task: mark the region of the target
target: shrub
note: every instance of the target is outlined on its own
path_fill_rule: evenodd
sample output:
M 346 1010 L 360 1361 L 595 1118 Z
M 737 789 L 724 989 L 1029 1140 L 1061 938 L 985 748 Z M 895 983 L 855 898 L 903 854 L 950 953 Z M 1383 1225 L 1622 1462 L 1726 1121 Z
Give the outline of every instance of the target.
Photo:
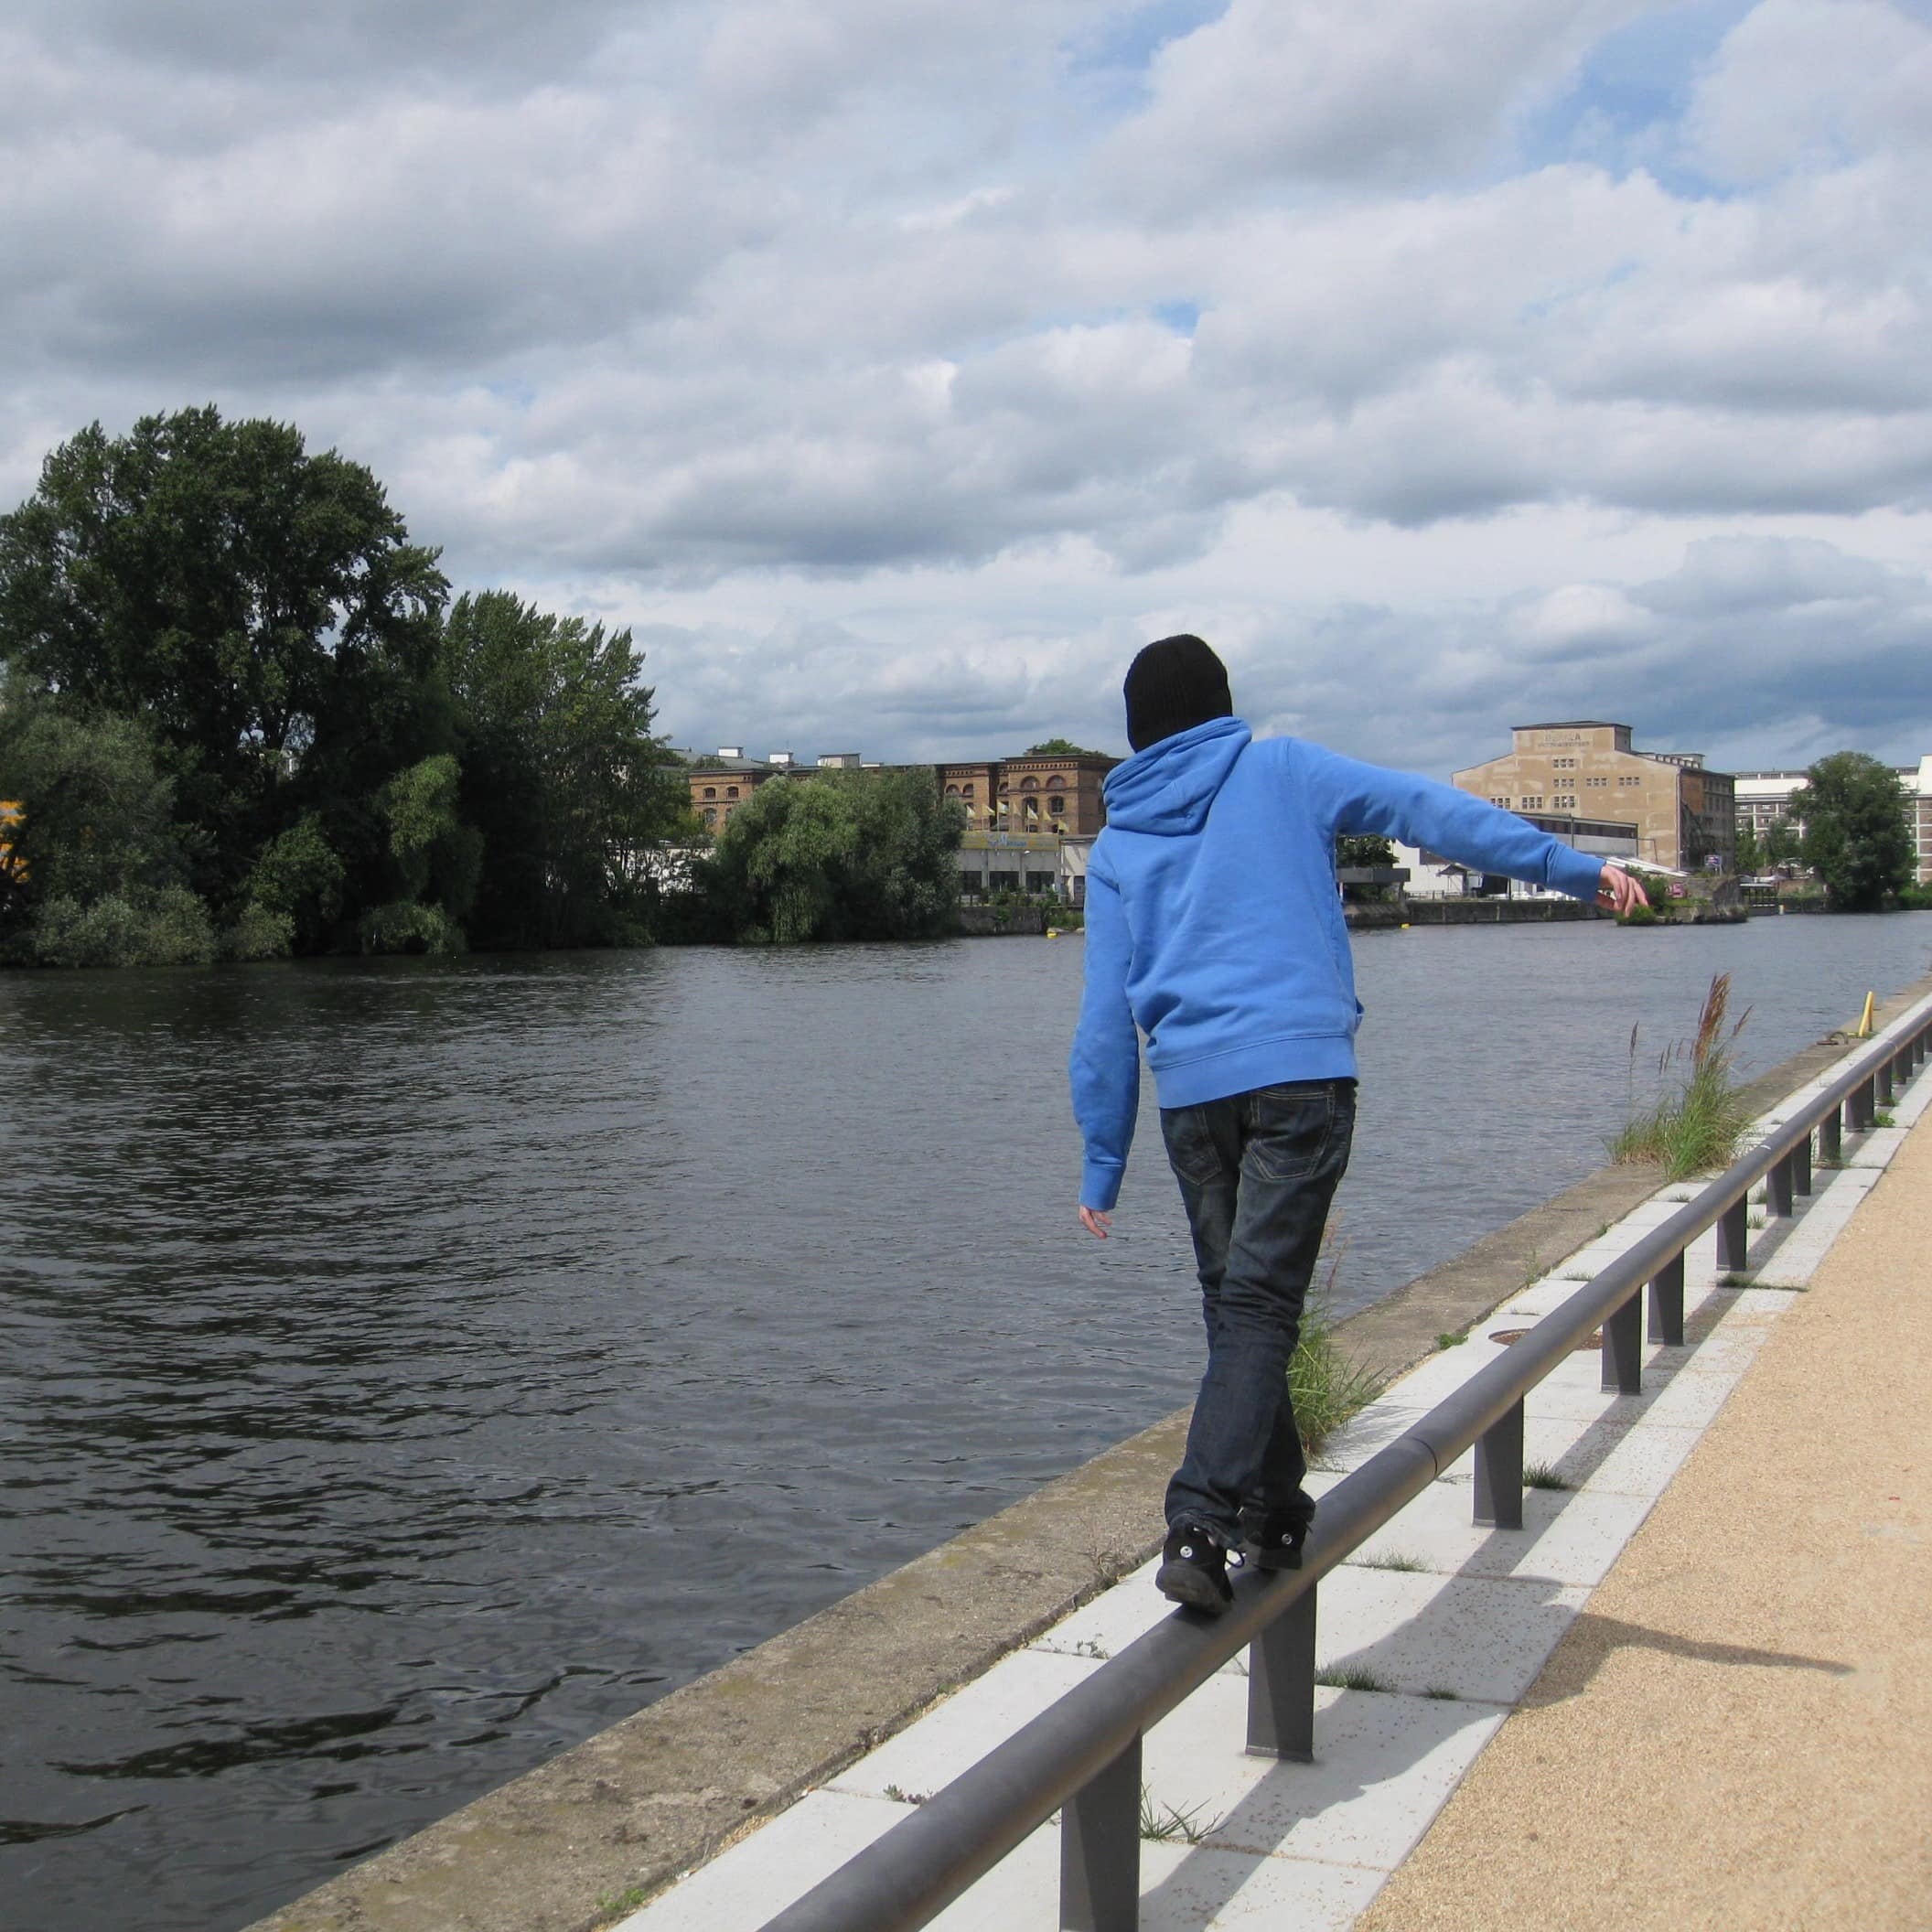
M 26 952 L 34 963 L 60 967 L 121 967 L 203 963 L 214 957 L 214 933 L 203 903 L 183 886 L 166 887 L 101 896 L 87 906 L 69 896 L 51 898 L 41 907 L 28 932 Z
M 467 950 L 463 930 L 437 906 L 403 901 L 378 907 L 363 916 L 357 928 L 363 954 L 425 954 L 441 957 L 458 956 Z
M 295 921 L 289 913 L 274 911 L 251 900 L 232 925 L 221 937 L 220 952 L 224 959 L 239 961 L 252 961 L 289 957 L 293 950 Z

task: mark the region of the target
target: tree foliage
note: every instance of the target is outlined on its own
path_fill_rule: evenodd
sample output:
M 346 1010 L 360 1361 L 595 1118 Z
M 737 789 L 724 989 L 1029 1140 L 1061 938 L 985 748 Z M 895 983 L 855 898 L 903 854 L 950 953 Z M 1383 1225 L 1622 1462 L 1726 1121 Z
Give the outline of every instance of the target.
M 674 776 L 674 763 L 652 737 L 653 692 L 639 682 L 643 661 L 628 630 L 607 635 L 603 625 L 547 615 L 503 592 L 459 596 L 444 625 L 444 666 L 456 708 L 464 818 L 480 832 L 488 863 L 481 876 L 472 924 L 478 943 L 511 946 L 562 946 L 608 943 L 632 935 L 647 918 L 649 900 L 641 864 L 644 853 L 688 818 L 688 794 Z
M 1807 787 L 1793 798 L 1791 811 L 1803 824 L 1802 861 L 1819 875 L 1832 909 L 1845 911 L 1878 910 L 1912 880 L 1915 853 L 1904 794 L 1894 770 L 1865 754 L 1847 751 L 1829 756 L 1809 768 Z
M 1076 746 L 1065 737 L 1057 736 L 1029 746 L 1022 757 L 1072 757 L 1106 755 Z
M 1374 834 L 1340 834 L 1336 840 L 1336 863 L 1337 867 L 1383 869 L 1393 867 L 1396 862 L 1393 845 L 1388 838 Z
M 94 424 L 48 456 L 35 495 L 0 522 L 0 795 L 27 808 L 0 889 L 0 945 L 19 957 L 55 957 L 30 936 L 58 900 L 61 959 L 183 956 L 182 903 L 193 902 L 231 958 L 342 949 L 456 950 L 467 921 L 490 945 L 584 944 L 641 936 L 639 851 L 682 817 L 649 735 L 651 703 L 629 635 L 540 613 L 500 593 L 461 598 L 444 621 L 447 587 L 434 551 L 416 545 L 368 469 L 333 452 L 312 456 L 293 426 L 264 421 L 225 422 L 212 407 L 145 418 L 117 439 Z M 165 892 L 181 892 L 152 948 L 129 938 Z
M 698 880 L 720 935 L 752 943 L 790 943 L 811 939 L 903 939 L 935 936 L 951 928 L 957 900 L 957 853 L 965 821 L 957 802 L 941 800 L 928 768 L 821 773 L 807 779 L 770 779 L 729 820 Z

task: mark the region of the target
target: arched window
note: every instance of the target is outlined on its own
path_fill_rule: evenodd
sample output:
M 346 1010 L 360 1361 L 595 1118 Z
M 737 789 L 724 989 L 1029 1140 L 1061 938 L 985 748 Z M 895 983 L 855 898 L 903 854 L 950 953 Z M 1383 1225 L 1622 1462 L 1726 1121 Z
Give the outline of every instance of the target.
M 1046 801 L 1048 812 L 1057 816 L 1063 813 L 1065 810 L 1065 800 L 1063 797 L 1057 796 L 1051 796 Z
M 703 790 L 703 797 L 707 800 L 713 800 L 716 798 L 717 794 L 715 787 L 706 786 Z
M 1059 790 L 1064 789 L 1067 782 L 1063 776 L 1056 775 L 1047 779 L 1047 789 L 1052 790 Z
M 1038 789 L 1038 780 L 1030 775 L 1022 779 L 1021 788 L 1023 791 L 1032 791 Z
M 735 786 L 728 786 L 726 789 L 726 798 L 735 800 L 739 795 L 739 788 Z
M 945 795 L 949 797 L 959 797 L 959 787 L 955 784 L 948 784 L 945 788 Z
M 716 825 L 718 813 L 714 808 L 705 808 L 703 812 L 703 822 L 709 827 Z
M 968 782 L 961 787 L 961 795 L 967 799 L 974 798 L 975 790 L 973 783 Z

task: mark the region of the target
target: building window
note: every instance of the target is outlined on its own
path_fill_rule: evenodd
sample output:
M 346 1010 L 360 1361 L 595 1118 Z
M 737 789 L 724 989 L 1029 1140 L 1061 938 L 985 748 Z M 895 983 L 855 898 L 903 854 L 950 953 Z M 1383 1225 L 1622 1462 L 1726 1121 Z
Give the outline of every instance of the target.
M 961 797 L 971 800 L 975 794 L 974 783 L 967 782 L 961 787 Z
M 1030 775 L 1022 779 L 1021 790 L 1025 791 L 1033 791 L 1038 789 L 1038 780 Z
M 949 797 L 955 797 L 959 795 L 959 788 L 953 784 L 948 784 L 945 788 L 945 795 Z
M 728 799 L 736 800 L 739 796 L 739 788 L 735 786 L 728 786 L 725 794 Z
M 1057 816 L 1065 812 L 1065 799 L 1059 796 L 1052 796 L 1047 799 L 1046 805 L 1048 812 Z
M 707 827 L 716 826 L 718 813 L 714 808 L 705 808 L 703 812 L 703 820 Z
M 703 797 L 707 800 L 715 799 L 717 795 L 715 787 L 705 787 L 703 790 Z

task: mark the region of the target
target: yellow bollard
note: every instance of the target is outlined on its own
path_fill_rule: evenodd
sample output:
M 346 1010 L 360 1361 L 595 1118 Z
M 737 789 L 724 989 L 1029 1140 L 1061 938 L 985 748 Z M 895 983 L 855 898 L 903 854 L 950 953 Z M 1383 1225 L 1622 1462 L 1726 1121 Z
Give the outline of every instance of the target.
M 1871 1036 L 1873 1027 L 1874 993 L 1868 991 L 1860 1020 L 1853 1033 L 1853 1037 L 1863 1038 Z

